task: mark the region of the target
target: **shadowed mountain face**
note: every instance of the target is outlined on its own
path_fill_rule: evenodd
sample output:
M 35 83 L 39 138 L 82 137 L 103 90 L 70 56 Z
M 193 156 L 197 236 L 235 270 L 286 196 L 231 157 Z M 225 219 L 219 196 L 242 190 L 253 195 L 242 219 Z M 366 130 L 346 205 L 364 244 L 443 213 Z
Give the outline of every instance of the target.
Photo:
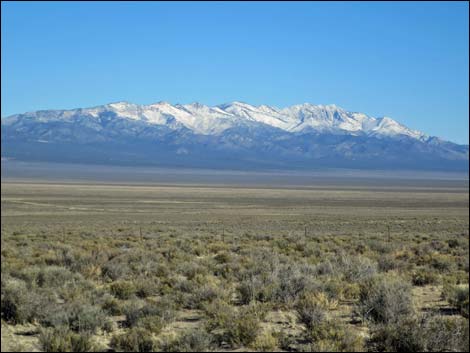
M 147 165 L 252 169 L 314 169 L 324 167 L 374 169 L 410 169 L 468 171 L 469 145 L 459 145 L 428 136 L 421 132 L 412 130 L 388 117 L 374 118 L 361 113 L 349 112 L 333 105 L 328 106 L 304 104 L 281 109 L 267 106 L 254 106 L 238 102 L 212 107 L 199 104 L 173 105 L 163 102 L 144 106 L 121 102 L 91 108 L 68 110 L 50 110 L 33 112 L 1 118 L 2 157 L 23 160 L 133 165 Z

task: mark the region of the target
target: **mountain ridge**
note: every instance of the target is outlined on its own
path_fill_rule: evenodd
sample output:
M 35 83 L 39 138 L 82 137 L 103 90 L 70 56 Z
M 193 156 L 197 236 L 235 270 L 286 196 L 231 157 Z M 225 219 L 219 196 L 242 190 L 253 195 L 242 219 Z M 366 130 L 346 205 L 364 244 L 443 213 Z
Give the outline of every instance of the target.
M 62 110 L 42 110 L 13 115 L 1 119 L 2 131 L 2 157 L 42 160 L 50 160 L 54 154 L 59 160 L 67 160 L 67 154 L 59 158 L 56 152 L 43 147 L 47 144 L 59 144 L 73 155 L 77 155 L 93 146 L 95 153 L 111 163 L 132 162 L 132 158 L 144 164 L 167 163 L 166 159 L 181 160 L 182 165 L 205 161 L 216 167 L 232 159 L 236 164 L 245 163 L 290 167 L 315 168 L 325 164 L 339 167 L 343 165 L 373 168 L 387 166 L 391 168 L 415 167 L 419 169 L 445 168 L 468 170 L 468 145 L 460 145 L 411 129 L 389 117 L 376 118 L 360 112 L 351 112 L 335 105 L 316 105 L 305 103 L 282 108 L 265 105 L 256 106 L 237 101 L 213 106 L 209 106 L 196 102 L 188 104 L 172 104 L 163 101 L 146 105 L 140 105 L 123 101 L 93 107 Z M 94 157 L 90 155 L 83 156 L 84 161 Z M 111 144 L 115 150 L 109 151 Z
M 63 109 L 53 110 L 41 110 L 17 114 L 3 118 L 2 121 L 15 116 L 42 113 L 59 112 L 67 114 L 80 113 L 89 114 L 94 117 L 100 112 L 108 110 L 116 112 L 118 116 L 138 120 L 145 120 L 150 123 L 165 124 L 164 120 L 158 119 L 160 114 L 173 116 L 187 127 L 203 134 L 210 134 L 214 131 L 199 128 L 193 125 L 191 121 L 185 120 L 185 115 L 192 115 L 197 118 L 204 118 L 203 114 L 212 115 L 212 123 L 224 118 L 242 118 L 259 122 L 291 132 L 298 132 L 307 127 L 322 128 L 328 127 L 328 117 L 334 124 L 334 119 L 344 124 L 339 129 L 346 131 L 366 131 L 365 126 L 361 128 L 356 125 L 362 120 L 372 128 L 381 129 L 380 122 L 385 121 L 399 127 L 397 134 L 401 134 L 418 136 L 425 135 L 418 131 L 410 129 L 388 117 L 375 118 L 363 113 L 346 111 L 346 110 L 333 104 L 325 105 L 316 105 L 309 103 L 299 104 L 281 108 L 265 105 L 254 106 L 240 101 L 235 101 L 214 106 L 209 106 L 196 102 L 188 104 L 173 104 L 163 101 L 146 105 L 140 105 L 124 101 L 119 101 L 102 105 L 86 108 Z

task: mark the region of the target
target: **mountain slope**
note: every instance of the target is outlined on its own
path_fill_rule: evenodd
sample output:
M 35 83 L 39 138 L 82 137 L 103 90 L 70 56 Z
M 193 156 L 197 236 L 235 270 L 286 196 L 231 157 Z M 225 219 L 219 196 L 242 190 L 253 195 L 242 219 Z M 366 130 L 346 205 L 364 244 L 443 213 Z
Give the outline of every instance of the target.
M 350 112 L 334 105 L 322 105 L 302 104 L 280 109 L 264 105 L 254 106 L 239 101 L 212 107 L 197 103 L 173 105 L 163 102 L 147 105 L 139 105 L 125 102 L 118 102 L 95 107 L 66 110 L 48 110 L 24 113 L 2 118 L 2 157 L 29 160 L 60 161 L 88 163 L 141 164 L 236 168 L 279 168 L 312 169 L 320 167 L 347 167 L 368 168 L 468 170 L 468 147 L 441 140 L 418 131 L 410 129 L 388 117 L 374 118 L 362 113 Z

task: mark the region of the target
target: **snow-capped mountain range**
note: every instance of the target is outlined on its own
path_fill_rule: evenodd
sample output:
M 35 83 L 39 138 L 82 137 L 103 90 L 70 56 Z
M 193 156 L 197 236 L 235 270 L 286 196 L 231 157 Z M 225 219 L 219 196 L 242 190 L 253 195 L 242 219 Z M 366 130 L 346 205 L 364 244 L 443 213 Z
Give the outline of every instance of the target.
M 350 112 L 334 105 L 315 105 L 307 103 L 280 109 L 265 105 L 256 106 L 240 102 L 234 102 L 211 107 L 197 103 L 174 105 L 164 102 L 147 105 L 139 105 L 126 102 L 117 102 L 95 107 L 66 110 L 45 110 L 25 113 L 2 118 L 2 157 L 23 159 L 121 163 L 166 164 L 236 167 L 243 166 L 293 168 L 315 168 L 321 166 L 424 168 L 429 169 L 437 168 L 468 169 L 468 146 L 454 144 L 409 128 L 388 117 L 375 118 L 362 113 Z
M 240 102 L 234 102 L 213 107 L 195 103 L 182 105 L 180 104 L 172 105 L 166 102 L 161 102 L 148 105 L 139 105 L 126 102 L 118 102 L 91 108 L 64 110 L 46 110 L 11 116 L 5 120 L 3 124 L 12 124 L 19 119 L 27 117 L 34 118 L 39 122 L 66 121 L 70 122 L 80 117 L 89 117 L 90 122 L 99 122 L 100 117 L 105 113 L 115 113 L 116 117 L 136 121 L 141 121 L 151 125 L 161 125 L 170 126 L 175 129 L 185 127 L 198 134 L 209 135 L 218 135 L 230 128 L 250 122 L 263 124 L 289 132 L 295 133 L 307 130 L 325 133 L 345 133 L 355 135 L 359 134 L 392 136 L 397 135 L 403 135 L 419 139 L 426 138 L 426 135 L 416 130 L 412 130 L 388 117 L 374 118 L 361 113 L 349 112 L 335 105 L 315 105 L 306 103 L 281 109 L 265 105 L 255 106 Z

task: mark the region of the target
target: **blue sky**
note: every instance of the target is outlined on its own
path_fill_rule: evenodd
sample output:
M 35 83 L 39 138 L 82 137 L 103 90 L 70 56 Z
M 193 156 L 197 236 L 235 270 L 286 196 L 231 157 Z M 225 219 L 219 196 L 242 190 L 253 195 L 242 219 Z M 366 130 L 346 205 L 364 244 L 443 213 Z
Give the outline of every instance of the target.
M 87 107 L 122 100 L 143 104 L 165 101 L 176 103 L 200 102 L 211 105 L 237 100 L 255 104 L 268 104 L 280 107 L 307 102 L 318 104 L 336 104 L 348 110 L 364 112 L 373 116 L 389 116 L 413 128 L 454 141 L 468 144 L 469 67 L 469 6 L 467 2 L 393 3 L 291 2 L 227 3 L 184 3 L 116 2 L 50 3 L 2 2 L 2 81 L 2 116 L 39 109 Z

